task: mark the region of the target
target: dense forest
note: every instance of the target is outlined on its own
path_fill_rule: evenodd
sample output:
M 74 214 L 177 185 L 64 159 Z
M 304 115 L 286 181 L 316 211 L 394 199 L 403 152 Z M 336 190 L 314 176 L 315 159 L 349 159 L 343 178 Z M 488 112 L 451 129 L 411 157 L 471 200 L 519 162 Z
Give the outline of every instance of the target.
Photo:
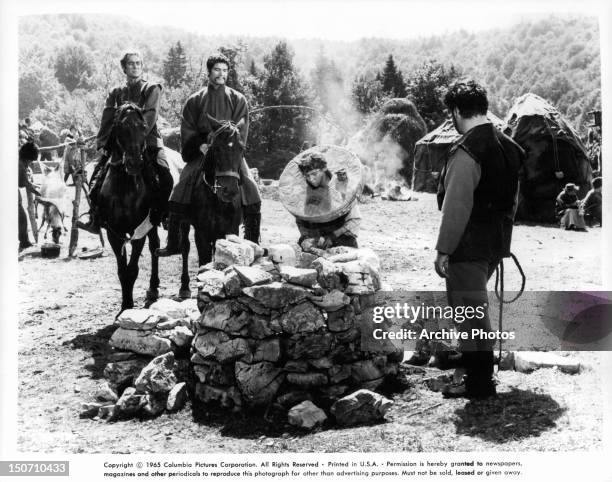
M 397 40 L 371 38 L 348 42 L 307 39 L 287 41 L 274 37 L 204 36 L 173 28 L 147 26 L 118 17 L 94 15 L 47 15 L 22 17 L 19 26 L 19 115 L 40 121 L 56 132 L 76 123 L 85 134 L 95 133 L 107 91 L 124 80 L 119 64 L 120 55 L 128 45 L 140 50 L 144 57 L 146 78 L 164 83 L 162 107 L 163 126 L 179 126 L 181 109 L 186 97 L 206 83 L 205 59 L 213 51 L 222 51 L 232 60 L 233 73 L 227 83 L 246 94 L 252 109 L 275 105 L 307 105 L 315 110 L 265 110 L 253 115 L 249 143 L 250 157 L 255 165 L 284 163 L 307 142 L 320 142 L 323 131 L 338 129 L 345 137 L 357 131 L 384 101 L 392 97 L 406 97 L 412 100 L 431 130 L 445 119 L 440 98 L 445 87 L 455 78 L 469 76 L 480 80 L 488 90 L 492 112 L 503 118 L 515 99 L 526 92 L 533 92 L 549 100 L 584 136 L 589 119 L 588 112 L 601 107 L 599 28 L 596 18 L 556 16 L 533 22 L 524 22 L 509 28 L 473 33 L 461 31 L 424 38 Z

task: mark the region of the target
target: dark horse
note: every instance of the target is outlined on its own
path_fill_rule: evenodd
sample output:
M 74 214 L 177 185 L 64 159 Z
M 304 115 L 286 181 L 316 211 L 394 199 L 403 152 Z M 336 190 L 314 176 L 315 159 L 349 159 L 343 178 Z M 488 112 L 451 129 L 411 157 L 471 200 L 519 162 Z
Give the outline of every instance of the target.
M 238 234 L 242 213 L 242 205 L 240 185 L 240 168 L 244 152 L 244 146 L 241 139 L 238 125 L 230 121 L 219 121 L 207 114 L 213 129 L 210 146 L 205 156 L 203 164 L 203 175 L 198 176 L 193 192 L 191 211 L 188 216 L 190 223 L 194 226 L 195 240 L 200 266 L 211 261 L 216 240 L 224 238 L 226 234 Z M 188 265 L 188 256 L 190 247 L 188 237 L 189 225 L 185 225 L 182 231 L 183 246 L 181 286 L 179 295 L 182 299 L 190 297 Z
M 145 164 L 144 152 L 146 132 L 146 124 L 141 108 L 132 103 L 127 103 L 117 109 L 108 145 L 112 157 L 97 200 L 100 216 L 104 220 L 108 238 L 117 260 L 118 274 L 122 290 L 122 300 L 121 311 L 134 307 L 133 287 L 139 271 L 138 263 L 147 235 L 151 254 L 151 273 L 149 289 L 146 294 L 147 305 L 157 300 L 159 283 L 158 270 L 158 258 L 153 255 L 160 243 L 156 225 L 152 227 L 147 234 L 139 239 L 131 239 L 135 231 L 147 217 L 153 205 L 153 195 L 149 179 L 150 169 Z M 128 244 L 131 244 L 131 254 L 128 259 Z

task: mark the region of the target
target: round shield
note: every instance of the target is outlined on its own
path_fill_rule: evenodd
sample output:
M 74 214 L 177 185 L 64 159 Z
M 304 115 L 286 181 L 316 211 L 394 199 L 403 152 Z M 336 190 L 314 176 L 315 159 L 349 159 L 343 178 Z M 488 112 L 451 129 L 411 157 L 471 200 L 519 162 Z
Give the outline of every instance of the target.
M 346 214 L 351 210 L 358 195 L 363 188 L 362 165 L 357 155 L 345 148 L 332 145 L 322 145 L 313 147 L 304 151 L 293 158 L 286 166 L 279 179 L 279 197 L 286 209 L 297 218 L 304 221 L 319 223 L 328 222 Z M 321 166 L 320 160 L 324 159 L 326 173 L 324 182 L 316 186 L 310 185 L 300 166 L 313 157 L 317 157 L 318 162 L 317 166 Z

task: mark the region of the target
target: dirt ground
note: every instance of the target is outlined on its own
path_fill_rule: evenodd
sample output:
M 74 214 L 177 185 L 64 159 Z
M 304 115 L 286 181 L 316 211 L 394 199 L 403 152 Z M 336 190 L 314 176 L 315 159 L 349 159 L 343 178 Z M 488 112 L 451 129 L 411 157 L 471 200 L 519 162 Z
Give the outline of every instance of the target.
M 131 420 L 114 423 L 78 418 L 81 401 L 89 401 L 101 379 L 115 316 L 120 308 L 120 292 L 113 253 L 95 260 L 67 259 L 66 252 L 67 238 L 59 259 L 46 259 L 27 254 L 19 263 L 19 322 L 18 369 L 19 382 L 18 443 L 19 451 L 85 453 L 145 453 L 253 452 L 444 451 L 594 450 L 601 448 L 603 419 L 602 360 L 597 352 L 572 353 L 587 367 L 578 375 L 566 375 L 554 369 L 540 370 L 529 375 L 507 371 L 499 372 L 498 400 L 472 403 L 462 399 L 447 400 L 424 386 L 423 379 L 440 373 L 432 369 L 421 371 L 402 365 L 402 385 L 391 395 L 395 402 L 384 423 L 345 429 L 325 427 L 313 433 L 300 433 L 281 421 L 271 425 L 254 416 L 210 413 L 189 404 L 181 411 L 149 420 Z M 444 290 L 444 283 L 432 270 L 438 219 L 434 195 L 417 193 L 418 200 L 406 202 L 375 201 L 361 205 L 363 220 L 360 245 L 372 248 L 380 255 L 382 280 L 396 290 Z M 516 226 L 512 250 L 517 254 L 527 277 L 527 290 L 601 290 L 602 229 L 594 228 L 585 233 L 563 231 L 554 227 Z M 263 208 L 262 245 L 297 240 L 295 223 L 278 201 L 264 200 Z M 161 296 L 170 297 L 178 293 L 180 273 L 179 257 L 160 261 Z M 150 256 L 146 247 L 134 293 L 137 306 L 142 306 L 148 282 Z M 505 286 L 509 291 L 521 285 L 517 271 L 508 266 Z M 99 246 L 98 239 L 82 231 L 79 248 Z M 190 262 L 194 274 L 197 266 L 196 255 L 192 252 Z

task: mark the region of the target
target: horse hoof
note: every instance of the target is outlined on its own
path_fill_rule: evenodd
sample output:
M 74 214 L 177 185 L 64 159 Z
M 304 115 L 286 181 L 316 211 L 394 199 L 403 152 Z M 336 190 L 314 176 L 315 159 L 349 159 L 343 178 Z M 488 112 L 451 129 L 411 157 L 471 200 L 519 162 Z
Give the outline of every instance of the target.
M 147 308 L 159 299 L 159 294 L 157 290 L 155 291 L 148 290 L 146 291 L 145 304 L 145 308 Z
M 179 298 L 184 300 L 185 299 L 190 299 L 191 297 L 191 290 L 187 289 L 188 290 L 180 290 L 179 293 Z

